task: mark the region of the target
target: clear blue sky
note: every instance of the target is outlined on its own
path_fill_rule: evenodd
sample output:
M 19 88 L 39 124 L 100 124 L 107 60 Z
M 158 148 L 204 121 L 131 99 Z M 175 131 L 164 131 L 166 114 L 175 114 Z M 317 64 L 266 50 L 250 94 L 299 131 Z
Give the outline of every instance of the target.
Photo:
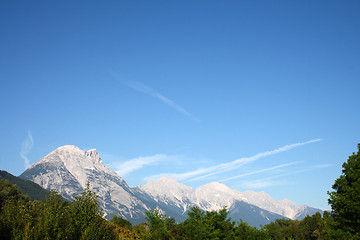
M 35 162 L 59 146 L 71 144 L 85 150 L 96 148 L 107 166 L 115 170 L 132 186 L 143 184 L 148 180 L 161 176 L 171 176 L 194 188 L 213 181 L 221 182 L 234 189 L 264 191 L 278 199 L 288 198 L 296 203 L 327 209 L 327 192 L 341 172 L 341 164 L 355 151 L 360 140 L 359 88 L 360 84 L 360 1 L 259 1 L 1 1 L 0 6 L 0 158 L 1 168 L 15 175 L 21 174 L 27 165 Z

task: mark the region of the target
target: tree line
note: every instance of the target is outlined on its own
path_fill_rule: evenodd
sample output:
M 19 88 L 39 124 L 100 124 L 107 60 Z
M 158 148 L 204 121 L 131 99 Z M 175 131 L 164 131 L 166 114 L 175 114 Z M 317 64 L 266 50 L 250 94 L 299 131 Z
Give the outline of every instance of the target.
M 308 216 L 301 220 L 279 219 L 260 228 L 253 227 L 242 221 L 235 222 L 228 218 L 229 211 L 225 208 L 219 211 L 204 211 L 195 206 L 188 211 L 188 218 L 179 224 L 172 218 L 166 216 L 157 209 L 146 212 L 146 222 L 134 226 L 128 221 L 115 215 L 108 221 L 99 207 L 98 198 L 96 194 L 90 190 L 89 183 L 81 195 L 74 197 L 74 201 L 70 202 L 64 200 L 60 194 L 52 191 L 45 201 L 36 200 L 32 201 L 17 188 L 6 180 L 0 180 L 0 239 L 7 239 L 150 239 L 159 240 L 178 239 L 242 239 L 246 240 L 279 239 L 360 239 L 360 143 L 357 153 L 353 153 L 343 165 L 342 175 L 335 181 L 333 187 L 334 191 L 329 192 L 329 202 L 332 210 L 323 214 L 317 213 L 312 216 Z

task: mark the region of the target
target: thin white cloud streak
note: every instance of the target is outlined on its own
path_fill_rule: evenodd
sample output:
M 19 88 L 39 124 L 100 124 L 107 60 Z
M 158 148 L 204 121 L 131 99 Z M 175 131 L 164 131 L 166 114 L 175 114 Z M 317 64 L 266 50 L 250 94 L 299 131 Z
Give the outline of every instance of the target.
M 301 146 L 308 144 L 314 143 L 323 140 L 321 139 L 316 139 L 300 143 L 291 144 L 278 148 L 274 150 L 259 153 L 251 157 L 238 159 L 231 162 L 221 164 L 206 168 L 203 168 L 183 173 L 166 173 L 153 175 L 145 178 L 145 180 L 156 179 L 162 176 L 171 177 L 179 181 L 191 182 L 199 180 L 218 174 L 230 171 L 240 167 L 241 166 L 248 164 L 262 158 L 273 155 L 283 152 L 288 151 Z
M 187 180 L 187 182 L 200 180 L 214 175 L 230 171 L 257 160 L 261 158 L 267 157 L 273 155 L 283 152 L 288 151 L 301 146 L 312 143 L 317 142 L 323 140 L 321 139 L 315 139 L 305 142 L 292 144 L 281 147 L 274 150 L 259 153 L 251 157 L 247 158 L 241 158 L 228 163 L 218 165 L 214 167 L 216 170 L 202 176 L 195 177 L 195 178 Z
M 334 166 L 331 164 L 323 164 L 319 165 L 316 165 L 308 167 L 312 170 L 313 169 L 321 168 L 330 167 Z
M 268 172 L 274 170 L 276 170 L 282 168 L 287 167 L 301 163 L 303 162 L 298 161 L 296 162 L 294 162 L 283 164 L 268 168 L 259 170 L 257 170 L 250 172 L 246 173 L 231 177 L 226 178 L 219 181 L 217 182 L 224 182 L 232 180 L 249 176 L 261 173 Z
M 317 169 L 322 168 L 332 167 L 334 165 L 330 164 L 323 164 L 319 165 L 315 165 L 306 167 L 292 172 L 287 173 L 280 175 L 279 174 L 279 178 L 281 176 L 287 176 L 296 174 L 306 172 L 312 171 Z
M 149 165 L 156 165 L 163 161 L 171 159 L 173 157 L 162 154 L 157 154 L 157 155 L 145 157 L 140 157 L 132 159 L 131 159 L 116 166 L 117 170 L 117 174 L 122 177 L 130 173 Z
M 316 165 L 307 167 L 299 170 L 293 171 L 286 173 L 280 174 L 270 177 L 260 179 L 249 181 L 244 181 L 241 183 L 241 187 L 245 189 L 250 189 L 248 188 L 256 189 L 261 188 L 270 187 L 278 185 L 283 185 L 293 183 L 295 182 L 290 182 L 286 180 L 281 180 L 275 181 L 272 179 L 276 179 L 288 176 L 292 176 L 295 174 L 297 174 L 311 171 L 316 169 L 330 167 L 333 165 L 329 164 L 323 164 L 321 165 Z
M 21 149 L 19 154 L 22 159 L 24 160 L 24 165 L 26 170 L 30 165 L 30 161 L 27 156 L 30 152 L 32 149 L 34 145 L 34 141 L 32 136 L 30 130 L 28 130 L 28 135 L 24 141 L 23 141 L 21 145 Z
M 290 183 L 291 182 L 285 181 L 287 180 L 281 181 L 274 181 L 267 179 L 259 179 L 261 180 L 250 181 L 246 181 L 242 183 L 242 187 L 245 189 L 259 189 L 263 188 L 276 186 L 281 185 L 286 185 Z
M 167 177 L 176 179 L 178 181 L 182 181 L 184 180 L 200 174 L 206 173 L 211 169 L 216 168 L 214 167 L 210 167 L 212 168 L 199 169 L 197 170 L 184 173 L 164 173 L 152 175 L 144 178 L 144 180 L 148 181 L 149 180 L 156 180 L 162 177 Z
M 189 117 L 198 122 L 200 121 L 200 120 L 187 111 L 185 109 L 178 105 L 173 101 L 157 92 L 151 88 L 140 82 L 134 81 L 126 81 L 119 78 L 114 72 L 110 71 L 112 75 L 118 79 L 124 84 L 129 87 L 135 90 L 140 92 L 158 99 L 159 100 L 177 111 Z
M 151 88 L 139 82 L 135 82 L 123 81 L 123 83 L 132 88 L 138 91 L 148 95 L 154 97 L 158 99 L 162 102 L 166 104 L 179 112 L 189 117 L 198 122 L 199 120 L 183 108 L 176 104 L 176 103 L 157 92 Z

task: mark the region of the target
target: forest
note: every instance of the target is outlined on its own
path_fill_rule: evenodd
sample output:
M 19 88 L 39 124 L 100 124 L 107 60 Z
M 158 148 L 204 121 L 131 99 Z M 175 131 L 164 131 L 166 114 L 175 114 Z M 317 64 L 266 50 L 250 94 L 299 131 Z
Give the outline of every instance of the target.
M 278 239 L 360 239 L 360 144 L 358 144 L 358 152 L 351 155 L 343 165 L 342 173 L 333 185 L 333 192 L 328 192 L 331 211 L 323 214 L 317 213 L 312 216 L 308 216 L 301 220 L 280 219 L 259 228 L 252 227 L 240 220 L 234 221 L 228 217 L 229 211 L 225 208 L 219 211 L 207 212 L 195 207 L 188 211 L 188 218 L 179 224 L 172 218 L 166 216 L 157 209 L 146 212 L 146 222 L 133 226 L 129 221 L 115 215 L 108 221 L 99 206 L 96 194 L 90 190 L 90 182 L 81 195 L 75 197 L 73 202 L 65 201 L 61 195 L 53 190 L 47 197 L 45 201 L 32 200 L 20 191 L 18 187 L 5 180 L 0 180 L 0 239 L 164 239 L 243 239 L 247 240 Z

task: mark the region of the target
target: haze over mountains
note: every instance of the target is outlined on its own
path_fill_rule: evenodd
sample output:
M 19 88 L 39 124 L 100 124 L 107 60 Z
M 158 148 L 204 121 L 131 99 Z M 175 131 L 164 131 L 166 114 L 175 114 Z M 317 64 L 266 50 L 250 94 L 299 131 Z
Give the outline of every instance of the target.
M 145 211 L 157 208 L 169 216 L 174 218 L 178 221 L 182 221 L 187 217 L 186 213 L 193 205 L 207 211 L 219 210 L 225 207 L 229 209 L 231 219 L 237 221 L 241 219 L 253 226 L 263 225 L 280 218 L 300 219 L 321 210 L 302 205 L 298 206 L 289 200 L 276 200 L 264 192 L 245 191 L 241 192 L 229 188 L 225 185 L 215 182 L 204 185 L 195 190 L 170 178 L 162 178 L 156 181 L 150 181 L 144 185 L 130 188 L 125 181 L 113 171 L 105 166 L 96 150 L 83 151 L 75 146 L 67 145 L 57 149 L 30 166 L 20 177 L 32 181 L 49 190 L 56 190 L 66 198 L 70 200 L 76 195 L 80 195 L 85 188 L 88 181 L 90 182 L 90 187 L 99 197 L 100 206 L 109 217 L 116 214 L 125 218 L 136 224 L 145 220 Z

